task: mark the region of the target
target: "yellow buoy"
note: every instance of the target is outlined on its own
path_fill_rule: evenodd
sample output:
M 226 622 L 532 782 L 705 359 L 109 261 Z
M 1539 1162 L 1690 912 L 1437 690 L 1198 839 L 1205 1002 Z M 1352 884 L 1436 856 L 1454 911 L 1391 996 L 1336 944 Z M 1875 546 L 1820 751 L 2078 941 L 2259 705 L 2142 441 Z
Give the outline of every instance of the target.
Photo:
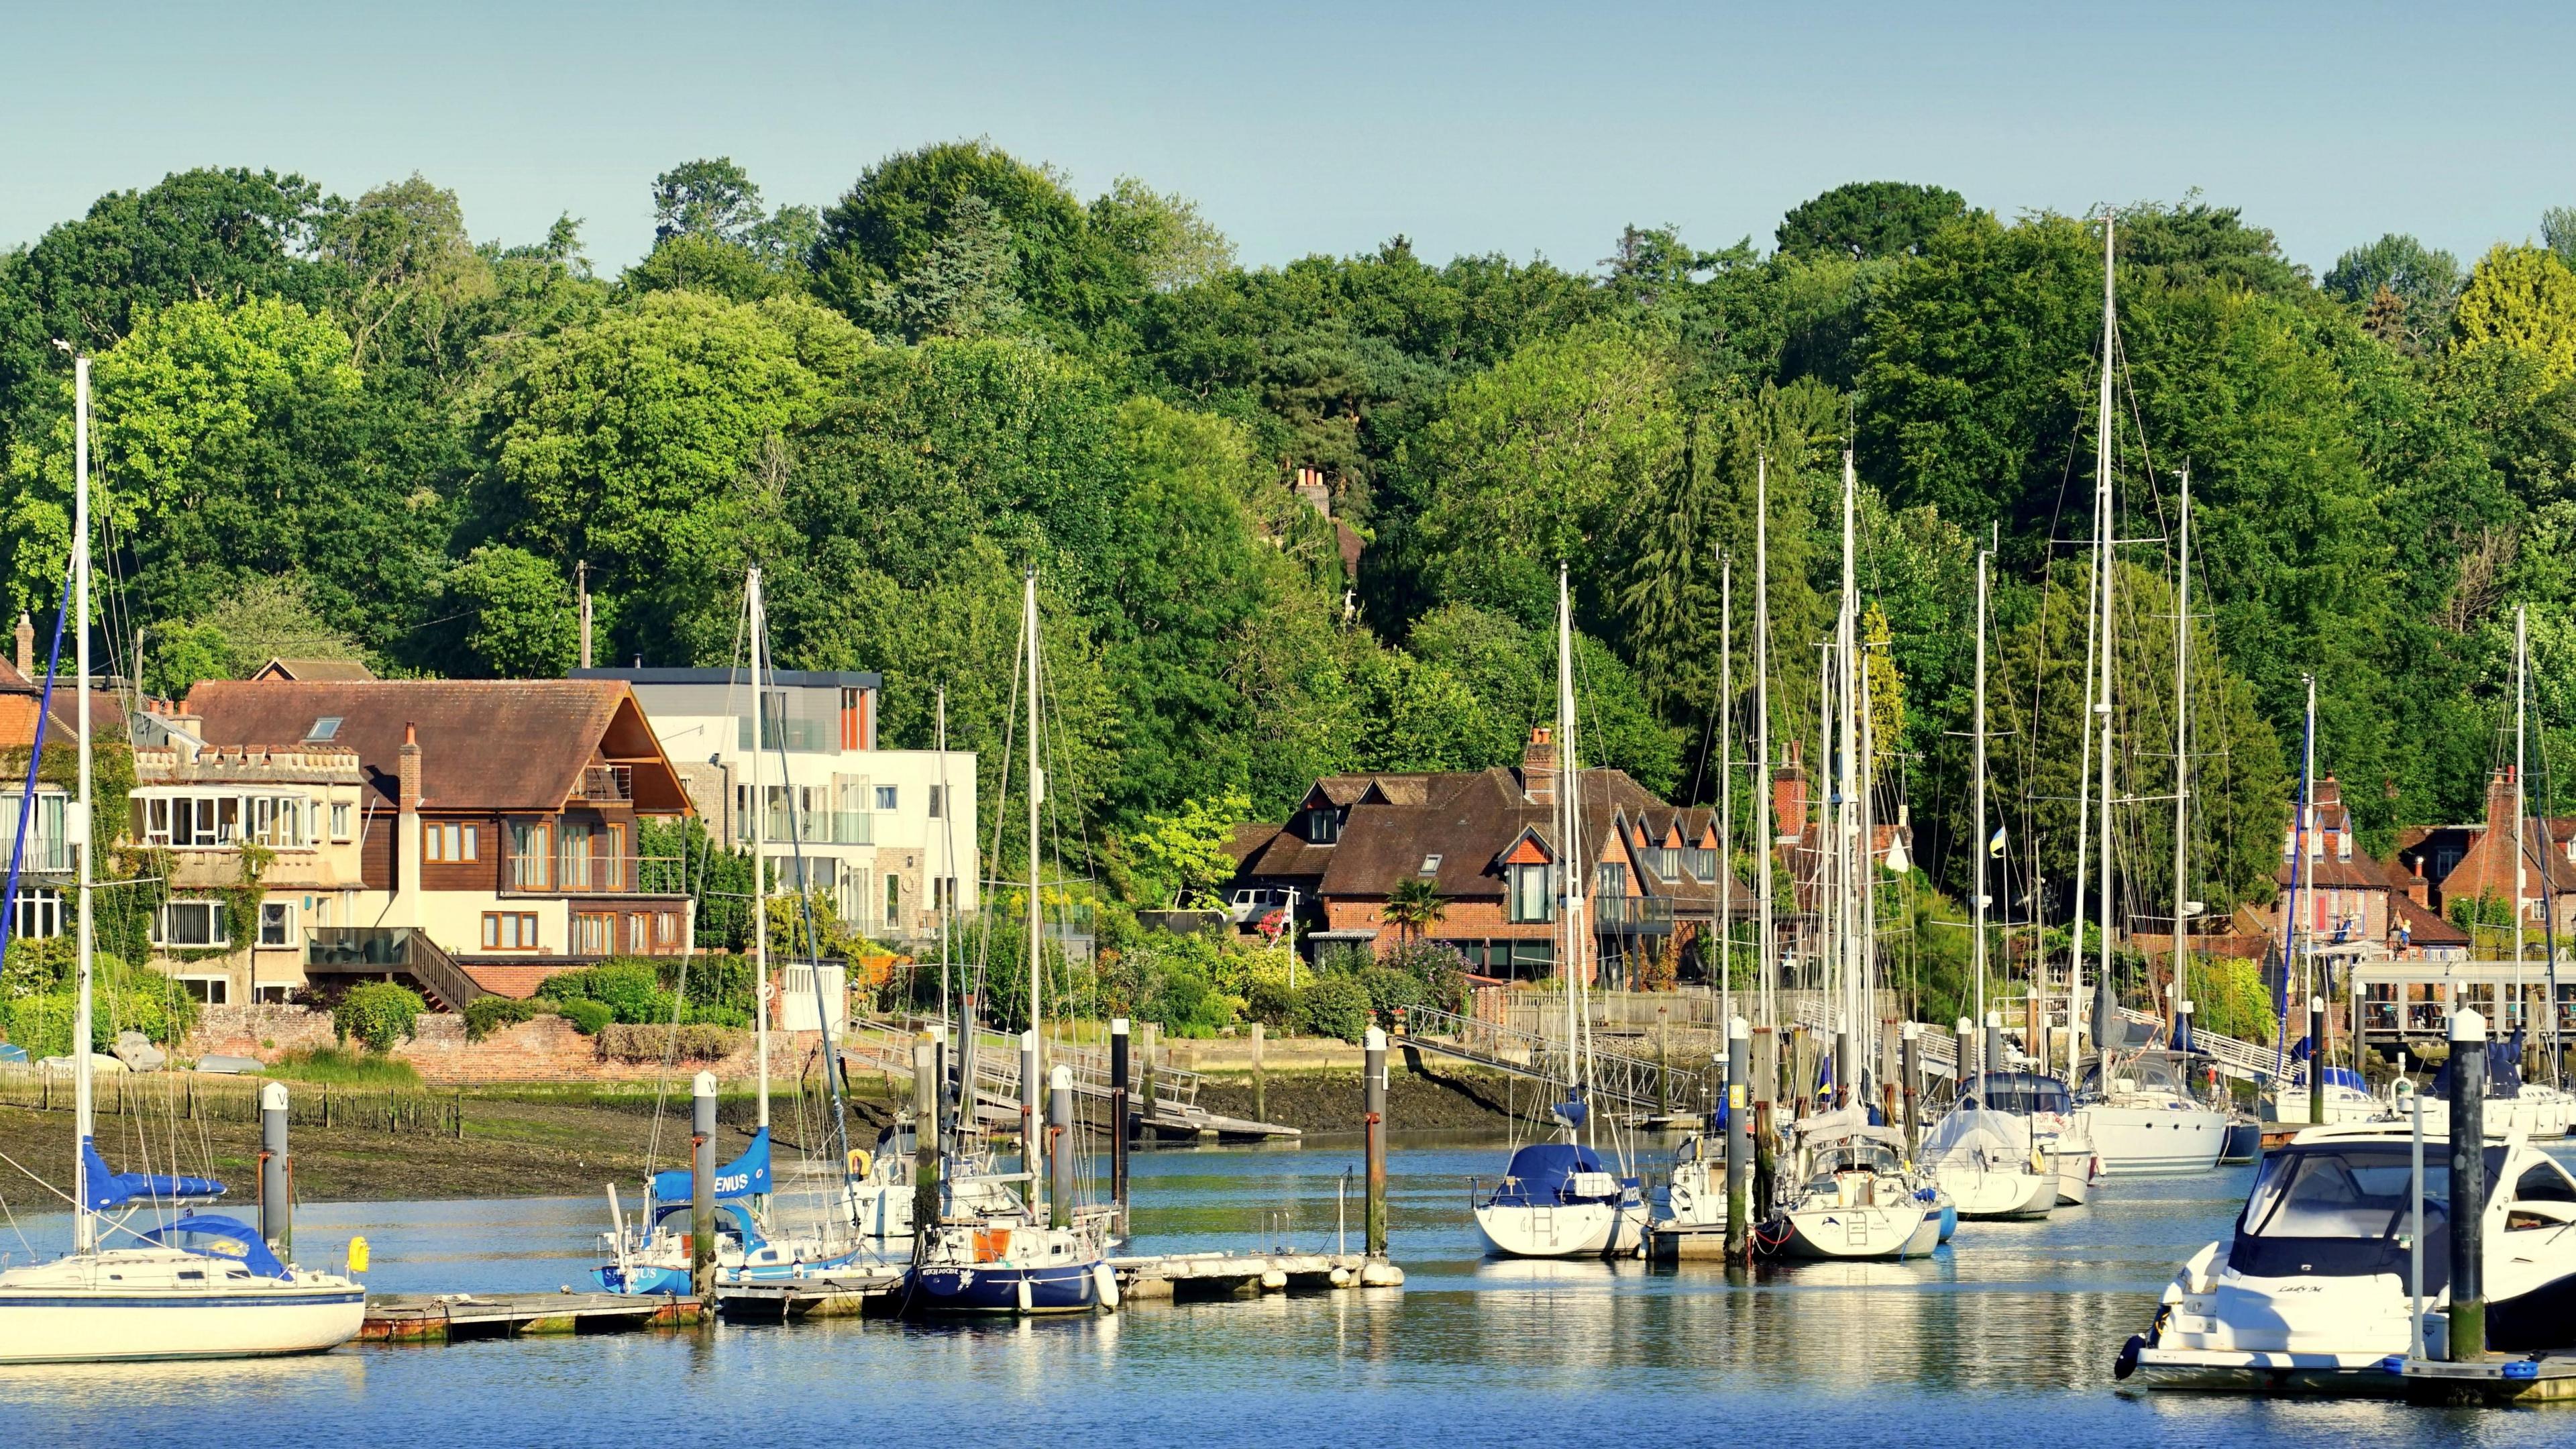
M 347 1269 L 353 1273 L 362 1273 L 368 1270 L 370 1253 L 368 1241 L 362 1236 L 353 1236 L 349 1243 L 347 1253 Z

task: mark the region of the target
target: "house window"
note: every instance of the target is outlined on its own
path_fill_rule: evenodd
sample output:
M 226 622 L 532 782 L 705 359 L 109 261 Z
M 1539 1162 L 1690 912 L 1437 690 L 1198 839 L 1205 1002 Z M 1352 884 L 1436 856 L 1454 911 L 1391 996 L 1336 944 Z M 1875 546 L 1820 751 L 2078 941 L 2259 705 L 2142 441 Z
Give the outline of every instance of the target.
M 879 785 L 874 788 L 875 810 L 882 812 L 891 812 L 898 810 L 898 787 L 889 785 Z
M 551 833 L 546 823 L 521 821 L 510 823 L 511 852 L 508 888 L 520 890 L 545 890 L 550 888 L 552 878 L 550 858 Z
M 952 908 L 957 901 L 956 878 L 952 876 L 933 878 L 934 899 L 933 906 L 934 911 L 944 912 Z
M 884 912 L 883 921 L 891 927 L 899 918 L 900 909 L 901 881 L 898 875 L 890 873 L 884 877 Z
M 1418 872 L 1419 876 L 1434 877 L 1439 873 L 1443 859 L 1443 854 L 1433 853 L 1425 855 Z
M 1628 894 L 1627 883 L 1627 866 L 1620 862 L 1602 862 L 1596 865 L 1596 889 L 1598 894 L 1611 897 L 1622 897 Z
M 571 919 L 571 934 L 570 953 L 576 955 L 606 955 L 611 953 L 614 924 L 614 914 L 602 912 L 576 912 Z
M 264 902 L 260 905 L 258 944 L 263 947 L 287 947 L 294 944 L 296 907 L 293 902 Z
M 539 944 L 537 917 L 533 912 L 487 912 L 482 915 L 482 946 L 488 950 L 536 950 Z
M 1542 863 L 1507 866 L 1509 897 L 1509 919 L 1521 923 L 1553 921 L 1554 914 L 1549 885 L 1550 868 Z
M 479 859 L 479 829 L 476 825 L 448 822 L 424 823 L 424 859 L 429 862 L 446 863 L 472 862 Z
M 15 899 L 11 923 L 11 939 L 37 939 L 57 937 L 62 934 L 62 898 L 60 892 L 44 889 L 22 889 Z
M 657 947 L 666 950 L 676 949 L 679 945 L 681 914 L 676 911 L 662 911 L 654 913 L 654 940 Z
M 1307 812 L 1306 838 L 1311 844 L 1326 845 L 1334 844 L 1338 839 L 1341 826 L 1341 818 L 1337 810 L 1328 806 L 1312 809 Z
M 941 785 L 928 786 L 928 817 L 934 819 L 944 818 L 946 786 Z M 2576 855 L 2576 843 L 2571 843 L 2571 853 Z
M 840 747 L 844 750 L 858 750 L 864 748 L 862 690 L 846 688 L 840 691 Z
M 225 1005 L 229 1003 L 230 979 L 228 975 L 183 976 L 176 977 L 177 984 L 195 1001 L 208 1005 Z
M 627 915 L 625 949 L 631 953 L 644 953 L 650 949 L 652 924 L 650 913 L 634 912 Z
M 222 902 L 209 900 L 172 900 L 164 903 L 155 915 L 152 944 L 175 948 L 224 947 L 231 944 Z
M 347 842 L 351 837 L 353 809 L 348 802 L 332 802 L 329 807 L 329 818 L 331 837 L 335 842 Z

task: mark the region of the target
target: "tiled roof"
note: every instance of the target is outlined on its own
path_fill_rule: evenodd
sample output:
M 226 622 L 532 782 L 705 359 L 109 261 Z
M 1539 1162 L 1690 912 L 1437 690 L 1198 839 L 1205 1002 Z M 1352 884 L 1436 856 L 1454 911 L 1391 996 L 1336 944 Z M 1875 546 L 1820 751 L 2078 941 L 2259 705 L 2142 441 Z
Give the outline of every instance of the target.
M 471 681 L 444 680 L 363 681 L 207 681 L 190 691 L 185 712 L 201 720 L 200 737 L 213 746 L 290 745 L 307 739 L 320 719 L 338 718 L 330 742 L 356 750 L 380 796 L 393 808 L 399 753 L 407 728 L 415 730 L 421 750 L 423 809 L 544 812 L 559 809 L 582 781 L 585 767 L 602 760 L 633 764 L 635 806 L 650 813 L 685 813 L 687 796 L 624 682 L 599 680 Z
M 2406 927 L 2413 946 L 2469 946 L 2473 940 L 2470 935 L 2454 926 L 2401 892 L 2392 893 L 2392 919 Z

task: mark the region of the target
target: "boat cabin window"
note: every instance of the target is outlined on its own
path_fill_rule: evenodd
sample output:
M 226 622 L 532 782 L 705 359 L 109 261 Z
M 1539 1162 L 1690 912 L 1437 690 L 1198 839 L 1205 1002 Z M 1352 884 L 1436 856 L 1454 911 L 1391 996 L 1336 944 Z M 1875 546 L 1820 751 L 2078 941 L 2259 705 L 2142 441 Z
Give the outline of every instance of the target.
M 2071 1095 L 2063 1082 L 2053 1077 L 2029 1072 L 1994 1072 L 1971 1076 L 1962 1092 L 1963 1100 L 1974 1100 L 1985 1109 L 2019 1115 L 2048 1114 L 2069 1115 L 2072 1110 Z
M 2114 1084 L 2125 1080 L 2140 1092 L 2165 1092 L 2188 1095 L 2187 1070 L 2173 1056 L 2162 1054 L 2145 1054 L 2132 1059 L 2114 1061 Z M 2101 1089 L 2099 1062 L 2088 1068 L 2082 1081 L 2082 1091 L 2097 1094 Z
M 1820 1177 L 1848 1171 L 1867 1171 L 1887 1175 L 1895 1175 L 1901 1171 L 1901 1165 L 1895 1153 L 1886 1145 L 1874 1142 L 1850 1142 L 1822 1149 L 1816 1159 L 1815 1173 Z
M 2406 1239 L 2411 1227 L 2411 1163 L 2408 1143 L 2337 1144 L 2277 1151 L 2267 1159 L 2239 1220 L 2228 1262 L 2240 1272 L 2265 1277 L 2366 1275 L 2407 1271 Z M 2442 1243 L 2448 1230 L 2450 1188 L 2447 1155 L 2437 1149 L 2426 1156 L 2424 1186 L 2424 1232 L 2427 1245 Z M 2491 1188 L 2503 1165 L 2504 1148 L 2485 1149 L 2485 1169 Z M 2448 1281 L 2442 1253 L 2426 1253 L 2427 1292 L 2437 1268 Z
M 2565 1170 L 2553 1162 L 2543 1161 L 2525 1170 L 2514 1184 L 2513 1201 L 2542 1201 L 2576 1203 L 2576 1182 L 2572 1182 Z

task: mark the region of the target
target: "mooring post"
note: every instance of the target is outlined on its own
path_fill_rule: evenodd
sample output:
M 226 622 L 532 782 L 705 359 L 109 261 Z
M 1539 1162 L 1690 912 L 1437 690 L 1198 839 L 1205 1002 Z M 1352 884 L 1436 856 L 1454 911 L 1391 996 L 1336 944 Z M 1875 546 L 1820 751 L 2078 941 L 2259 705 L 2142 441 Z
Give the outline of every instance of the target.
M 1386 1257 L 1386 1161 L 1387 1045 L 1384 1031 L 1372 1025 L 1364 1037 L 1364 1121 L 1366 1173 L 1366 1202 L 1364 1218 L 1365 1249 L 1370 1258 Z
M 1903 1100 L 1903 1130 L 1905 1135 L 1906 1159 L 1910 1163 L 1917 1159 L 1919 1146 L 1920 1069 L 1919 1023 L 1909 1020 L 1902 1024 L 1899 1035 L 1900 1066 Z
M 932 1119 L 943 1142 L 952 1125 L 950 1098 L 951 1051 L 945 1022 L 931 1024 L 927 1033 L 933 1046 L 933 1079 L 934 1090 Z
M 715 1250 L 715 1207 L 717 1079 L 711 1071 L 702 1071 L 694 1078 L 692 1099 L 691 1266 L 693 1291 L 703 1296 L 711 1290 Z
M 1061 1230 L 1072 1226 L 1076 1197 L 1075 1167 L 1077 1155 L 1074 1133 L 1072 1073 L 1067 1065 L 1056 1065 L 1049 1074 L 1050 1225 Z
M 1140 1125 L 1151 1123 L 1155 1110 L 1160 1025 L 1150 1021 L 1142 1024 L 1143 1034 L 1139 1072 L 1141 1083 L 1138 1105 Z
M 914 1123 L 915 1131 L 913 1224 L 917 1242 L 927 1243 L 935 1234 L 942 1214 L 941 1171 L 942 1131 L 941 1108 L 944 1091 L 940 1070 L 942 1054 L 936 1037 L 925 1032 L 914 1044 Z
M 1127 1017 L 1113 1018 L 1110 1027 L 1110 1113 L 1111 1191 L 1115 1214 L 1115 1233 L 1122 1239 L 1128 1236 L 1130 1096 L 1131 1067 L 1130 1046 L 1131 1023 Z M 1258 1051 L 1259 1026 L 1255 1026 L 1256 1060 Z
M 1041 1137 L 1043 1128 L 1042 1103 L 1043 1085 L 1038 1076 L 1038 1039 L 1035 1029 L 1023 1031 L 1019 1042 L 1020 1058 L 1019 1067 L 1022 1169 L 1028 1176 L 1029 1190 L 1034 1195 L 1042 1191 L 1045 1181 Z
M 1750 1225 L 1751 1212 L 1747 1194 L 1752 1165 L 1751 1108 L 1748 1078 L 1751 1051 L 1750 1024 L 1741 1017 L 1732 1017 L 1727 1024 L 1727 1049 L 1724 1056 L 1725 1105 L 1726 1109 L 1725 1162 L 1727 1200 L 1726 1251 L 1731 1260 L 1744 1252 Z
M 1752 1200 L 1755 1212 L 1766 1214 L 1776 1198 L 1776 1164 L 1773 1127 L 1775 1104 L 1765 1101 L 1755 1103 L 1752 1116 L 1753 1140 L 1753 1177 Z
M 1970 1018 L 1963 1016 L 1955 1021 L 1957 1071 L 1954 1084 L 1960 1094 L 1967 1092 L 1975 1079 L 1986 1067 L 1979 1059 L 1981 1050 L 1975 1025 Z
M 262 1237 L 281 1258 L 292 1258 L 292 1218 L 291 1163 L 288 1140 L 289 1091 L 283 1083 L 272 1081 L 262 1084 L 259 1094 L 261 1110 L 261 1150 L 259 1156 L 259 1224 Z
M 1251 1061 L 1253 1085 L 1253 1115 L 1256 1121 L 1267 1122 L 1266 1099 L 1265 1033 L 1264 1023 L 1254 1022 L 1251 1027 Z
M 2486 1344 L 2482 1241 L 2485 1196 L 2483 1145 L 2483 1099 L 2487 1084 L 2486 1023 L 2476 1011 L 2463 1009 L 2452 1017 L 2449 1033 L 2451 1079 L 2449 1097 L 2450 1297 L 2447 1358 L 2457 1363 L 2483 1358 Z
M 2326 1121 L 2326 1062 L 2324 1044 L 2325 1002 L 2321 996 L 2312 996 L 2309 1005 L 2309 1125 L 2324 1125 Z

